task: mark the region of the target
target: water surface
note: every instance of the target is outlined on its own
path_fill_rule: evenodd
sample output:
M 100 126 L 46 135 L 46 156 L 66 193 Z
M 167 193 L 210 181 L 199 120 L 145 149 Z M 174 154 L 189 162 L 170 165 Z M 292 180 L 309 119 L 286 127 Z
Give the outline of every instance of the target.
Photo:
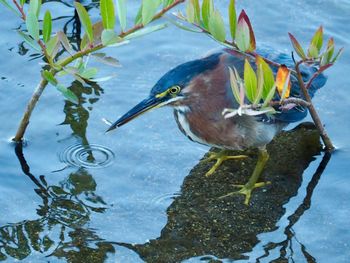
M 103 118 L 114 120 L 147 95 L 151 87 L 166 71 L 179 64 L 199 57 L 211 50 L 219 48 L 218 44 L 205 36 L 182 31 L 170 25 L 167 29 L 135 40 L 128 45 L 115 49 L 107 49 L 109 54 L 119 59 L 123 67 L 116 69 L 102 66 L 102 74 L 116 73 L 118 77 L 111 81 L 84 87 L 67 79 L 67 85 L 71 85 L 74 92 L 83 98 L 77 107 L 64 100 L 52 87 L 48 87 L 35 110 L 26 136 L 27 146 L 23 149 L 16 149 L 8 141 L 14 134 L 27 101 L 40 78 L 40 59 L 35 59 L 35 53 L 23 44 L 14 30 L 23 25 L 1 6 L 0 43 L 1 60 L 0 67 L 0 168 L 0 260 L 11 262 L 19 258 L 27 262 L 80 262 L 143 262 L 138 253 L 125 244 L 144 244 L 160 236 L 170 217 L 166 210 L 180 194 L 184 179 L 207 151 L 208 147 L 193 143 L 183 136 L 177 128 L 170 108 L 164 108 L 151 112 L 113 133 L 105 135 L 106 125 L 102 122 Z M 348 174 L 350 151 L 348 106 L 350 102 L 348 95 L 349 49 L 350 1 L 255 1 L 237 1 L 238 8 L 245 8 L 251 18 L 259 45 L 290 53 L 290 46 L 287 32 L 293 32 L 305 45 L 320 23 L 324 26 L 326 36 L 334 36 L 338 47 L 344 46 L 346 51 L 337 64 L 328 72 L 328 84 L 319 91 L 314 101 L 331 137 L 338 149 L 329 162 L 312 194 L 311 207 L 303 213 L 291 229 L 293 236 L 284 257 L 289 262 L 347 262 L 350 255 L 349 219 L 350 181 Z M 280 243 L 286 239 L 285 230 L 290 223 L 289 216 L 293 215 L 305 198 L 308 184 L 323 159 L 320 154 L 303 173 L 303 180 L 296 194 L 284 205 L 285 213 L 276 221 L 276 227 L 257 236 L 258 242 L 252 250 L 248 250 L 241 254 L 241 262 L 270 262 L 280 257 Z M 59 2 L 44 3 L 44 8 L 55 9 L 56 24 L 59 29 L 67 24 L 68 33 L 72 31 L 72 8 Z M 190 262 L 209 261 L 218 255 L 200 255 L 184 260 Z M 136 12 L 136 1 L 130 1 L 130 21 Z M 90 8 L 90 13 L 97 20 L 98 9 Z M 223 9 L 227 4 L 220 1 L 219 7 Z M 272 246 L 268 256 L 265 250 Z M 229 262 L 229 257 L 221 260 Z

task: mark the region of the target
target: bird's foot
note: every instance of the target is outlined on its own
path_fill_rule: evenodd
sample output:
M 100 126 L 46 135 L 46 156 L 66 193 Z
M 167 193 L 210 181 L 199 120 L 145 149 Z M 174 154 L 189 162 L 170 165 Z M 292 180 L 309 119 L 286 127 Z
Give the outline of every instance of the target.
M 211 168 L 205 175 L 207 177 L 213 174 L 216 170 L 222 163 L 223 162 L 230 159 L 241 159 L 249 157 L 246 155 L 238 155 L 234 156 L 228 155 L 228 151 L 224 150 L 223 151 L 210 153 L 209 157 L 203 161 L 208 162 L 214 160 L 216 160 L 216 162 Z
M 226 195 L 219 197 L 219 199 L 222 199 L 232 195 L 241 194 L 245 196 L 245 200 L 244 203 L 245 205 L 249 205 L 249 203 L 251 196 L 252 191 L 256 188 L 265 187 L 263 186 L 269 185 L 272 183 L 269 181 L 265 182 L 259 182 L 252 185 L 247 183 L 248 184 L 242 185 L 232 185 L 235 187 L 241 188 L 240 190 L 226 194 Z

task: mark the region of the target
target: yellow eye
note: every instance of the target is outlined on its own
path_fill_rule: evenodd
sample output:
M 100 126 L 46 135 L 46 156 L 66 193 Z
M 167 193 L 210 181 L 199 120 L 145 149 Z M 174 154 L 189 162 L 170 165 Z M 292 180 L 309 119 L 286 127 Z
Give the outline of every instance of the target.
M 181 89 L 179 86 L 174 86 L 169 89 L 169 93 L 172 95 L 175 95 L 179 93 Z

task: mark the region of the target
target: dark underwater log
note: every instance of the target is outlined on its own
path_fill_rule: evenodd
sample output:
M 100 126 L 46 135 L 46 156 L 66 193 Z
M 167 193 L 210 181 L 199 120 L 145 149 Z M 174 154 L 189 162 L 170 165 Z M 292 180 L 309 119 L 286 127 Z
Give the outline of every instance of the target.
M 214 255 L 219 258 L 241 259 L 245 258 L 244 254 L 252 250 L 259 241 L 256 235 L 277 229 L 276 223 L 285 213 L 283 205 L 287 203 L 291 197 L 295 196 L 301 184 L 303 172 L 314 159 L 315 155 L 320 154 L 321 146 L 319 133 L 313 124 L 301 124 L 292 131 L 283 132 L 270 143 L 267 148 L 270 154 L 270 158 L 261 177 L 262 181 L 271 181 L 271 185 L 264 188 L 259 188 L 253 191 L 252 198 L 249 206 L 244 205 L 244 195 L 234 195 L 220 200 L 219 197 L 235 190 L 231 184 L 244 184 L 252 172 L 256 163 L 256 155 L 240 161 L 226 161 L 211 177 L 207 178 L 203 175 L 210 169 L 210 164 L 201 161 L 185 179 L 181 191 L 181 195 L 175 199 L 167 211 L 168 217 L 167 223 L 161 232 L 161 236 L 144 244 L 133 245 L 124 243 L 120 245 L 130 248 L 139 254 L 141 258 L 147 262 L 178 262 L 195 256 Z

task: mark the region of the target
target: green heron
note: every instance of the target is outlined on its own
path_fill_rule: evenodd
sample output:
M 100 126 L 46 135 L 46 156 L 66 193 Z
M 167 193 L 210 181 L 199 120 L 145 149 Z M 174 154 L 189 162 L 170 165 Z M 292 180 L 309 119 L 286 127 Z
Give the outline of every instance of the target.
M 230 156 L 227 150 L 244 150 L 250 148 L 258 148 L 258 160 L 252 175 L 247 183 L 239 186 L 241 190 L 228 194 L 239 193 L 245 195 L 245 204 L 249 203 L 252 190 L 267 183 L 257 181 L 269 157 L 265 147 L 274 137 L 281 130 L 289 123 L 299 121 L 307 115 L 307 109 L 301 106 L 294 105 L 294 107 L 286 109 L 277 108 L 279 113 L 272 115 L 249 116 L 245 115 L 225 119 L 222 113 L 225 108 L 238 108 L 239 106 L 234 97 L 230 86 L 229 67 L 235 67 L 242 76 L 244 65 L 244 57 L 240 54 L 229 49 L 225 49 L 221 51 L 200 59 L 181 64 L 168 72 L 155 84 L 147 98 L 142 101 L 111 125 L 107 132 L 125 124 L 135 118 L 152 109 L 167 105 L 173 108 L 176 121 L 181 132 L 191 140 L 202 144 L 221 149 L 219 153 L 213 153 L 209 156 L 208 161 L 216 160 L 216 164 L 205 174 L 208 176 L 214 173 L 223 161 L 229 159 L 246 158 L 246 155 Z M 270 52 L 260 52 L 260 54 L 288 67 L 294 65 L 290 57 L 284 54 L 274 55 Z M 326 78 L 322 75 L 318 75 L 309 91 L 312 97 L 316 90 L 324 85 Z M 296 78 L 291 76 L 292 83 L 290 97 L 302 97 Z M 317 69 L 312 66 L 306 66 L 301 69 L 304 81 L 308 80 Z M 276 91 L 276 100 L 279 96 Z

